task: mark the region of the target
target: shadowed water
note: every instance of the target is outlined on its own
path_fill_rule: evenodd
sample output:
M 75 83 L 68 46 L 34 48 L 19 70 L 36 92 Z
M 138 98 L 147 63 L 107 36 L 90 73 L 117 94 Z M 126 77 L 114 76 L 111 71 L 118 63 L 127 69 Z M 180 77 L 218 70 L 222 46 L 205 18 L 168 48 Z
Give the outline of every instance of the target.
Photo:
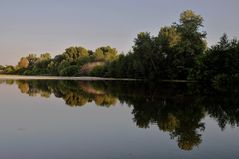
M 170 83 L 159 83 L 103 81 L 88 82 L 86 81 L 48 81 L 44 80 L 40 81 L 36 80 L 32 81 L 18 81 L 9 80 L 0 82 L 0 98 L 1 102 L 0 109 L 0 158 L 9 159 L 21 158 L 28 159 L 32 158 L 36 159 L 65 158 L 69 159 L 82 158 L 168 158 L 212 158 L 210 159 L 230 158 L 235 159 L 239 157 L 238 146 L 239 148 L 239 92 L 237 88 L 217 89 L 205 85 L 181 83 L 182 84 Z

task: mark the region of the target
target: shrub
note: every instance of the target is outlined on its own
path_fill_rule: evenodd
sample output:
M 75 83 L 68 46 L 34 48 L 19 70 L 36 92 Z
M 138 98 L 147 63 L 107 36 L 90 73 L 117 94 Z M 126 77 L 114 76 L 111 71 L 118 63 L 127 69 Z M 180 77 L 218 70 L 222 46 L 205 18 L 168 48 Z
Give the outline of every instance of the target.
M 79 69 L 78 66 L 74 65 L 70 66 L 60 71 L 60 75 L 63 76 L 75 76 L 79 73 Z
M 104 72 L 105 68 L 104 66 L 97 66 L 88 74 L 91 76 L 97 76 L 99 77 L 102 76 L 100 77 L 104 76 L 105 70 Z

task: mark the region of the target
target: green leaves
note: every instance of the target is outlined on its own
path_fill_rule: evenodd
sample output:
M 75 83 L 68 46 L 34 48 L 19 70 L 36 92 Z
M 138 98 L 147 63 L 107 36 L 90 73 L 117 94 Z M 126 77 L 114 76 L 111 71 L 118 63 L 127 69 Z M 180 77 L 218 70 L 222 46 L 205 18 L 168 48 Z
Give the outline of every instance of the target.
M 82 47 L 70 47 L 66 49 L 65 48 L 65 52 L 63 54 L 64 59 L 72 62 L 82 57 L 90 56 L 89 55 L 88 50 Z
M 233 83 L 235 77 L 235 80 L 237 76 L 234 76 L 239 73 L 239 41 L 235 40 L 236 39 L 231 40 L 230 41 L 225 33 L 220 39 L 220 40 L 217 45 L 213 46 L 208 50 L 206 54 L 205 54 L 199 58 L 198 59 L 192 71 L 190 76 L 191 76 L 196 80 L 204 81 L 208 81 L 219 84 L 223 83 L 227 83 L 228 84 Z
M 114 48 L 109 47 L 111 46 L 107 46 L 105 47 L 101 47 L 96 49 L 94 54 L 93 55 L 95 56 L 96 60 L 101 61 L 112 61 L 116 59 L 117 59 L 118 55 L 117 55 L 118 53 L 116 49 Z

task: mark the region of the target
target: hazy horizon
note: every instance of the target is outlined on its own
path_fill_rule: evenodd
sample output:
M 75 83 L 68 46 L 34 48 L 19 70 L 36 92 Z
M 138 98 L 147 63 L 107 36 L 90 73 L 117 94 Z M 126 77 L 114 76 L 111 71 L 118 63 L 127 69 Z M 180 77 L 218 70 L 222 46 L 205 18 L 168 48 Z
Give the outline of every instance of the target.
M 239 37 L 239 23 L 237 19 L 239 12 L 238 8 L 239 4 L 239 0 L 230 0 L 226 1 L 222 0 L 212 1 L 204 1 L 181 0 L 177 1 L 169 0 L 153 0 L 149 1 L 137 0 L 133 0 L 129 1 L 125 0 L 118 1 L 114 0 L 103 0 L 99 1 L 95 0 L 80 1 L 74 0 L 43 0 L 39 1 L 33 0 L 0 0 L 0 29 L 1 33 L 0 40 L 0 65 L 16 65 L 21 56 L 25 56 L 30 53 L 34 53 L 38 54 L 46 52 L 50 52 L 53 56 L 64 52 L 64 49 L 70 46 L 82 46 L 93 50 L 98 47 L 108 45 L 117 48 L 119 52 L 123 52 L 127 53 L 131 48 L 134 39 L 138 32 L 145 31 L 151 32 L 152 35 L 156 35 L 161 27 L 169 25 L 173 22 L 178 21 L 180 13 L 185 10 L 190 9 L 204 17 L 204 30 L 208 33 L 207 38 L 209 46 L 216 43 L 222 34 L 225 32 L 231 37 Z

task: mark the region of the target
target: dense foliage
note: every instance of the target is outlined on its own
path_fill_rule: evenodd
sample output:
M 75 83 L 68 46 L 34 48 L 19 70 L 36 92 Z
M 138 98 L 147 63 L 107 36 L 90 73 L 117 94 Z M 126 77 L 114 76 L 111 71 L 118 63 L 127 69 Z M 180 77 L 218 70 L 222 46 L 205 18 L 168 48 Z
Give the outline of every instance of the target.
M 239 81 L 239 41 L 235 39 L 231 40 L 230 41 L 225 33 L 221 38 L 219 43 L 217 45 L 213 46 L 209 49 L 208 49 L 206 53 L 197 58 L 196 64 L 195 64 L 193 69 L 192 70 L 189 78 L 194 79 L 200 81 L 211 81 L 216 85 L 221 86 L 226 85 L 230 85 L 234 84 Z
M 133 51 L 126 55 L 122 55 L 116 60 L 101 68 L 102 69 L 97 68 L 98 76 L 116 77 L 139 78 L 155 80 L 188 80 L 208 82 L 212 82 L 216 85 L 220 86 L 232 84 L 239 82 L 239 41 L 235 39 L 229 40 L 226 34 L 223 35 L 217 45 L 207 48 L 206 36 L 206 32 L 202 31 L 201 27 L 203 27 L 203 18 L 189 9 L 181 14 L 179 23 L 174 23 L 170 26 L 163 27 L 159 32 L 158 36 L 154 37 L 147 32 L 143 32 L 138 34 L 133 47 Z
M 205 39 L 206 33 L 200 31 L 202 26 L 203 19 L 200 15 L 196 15 L 193 11 L 187 10 L 180 15 L 180 19 L 179 23 L 174 23 L 170 26 L 164 27 L 160 29 L 158 36 L 155 37 L 150 35 L 150 33 L 146 32 L 139 33 L 134 41 L 133 51 L 126 55 L 120 56 L 118 60 L 111 63 L 105 67 L 106 71 L 103 71 L 103 76 L 116 77 L 143 78 L 146 79 L 187 79 L 191 68 L 195 65 L 196 58 L 200 55 L 203 54 L 207 47 Z
M 217 85 L 221 85 L 238 82 L 239 80 L 239 41 L 235 39 L 231 40 L 227 38 L 226 34 L 222 36 L 218 44 L 209 48 L 207 47 L 206 36 L 206 32 L 202 31 L 203 23 L 203 18 L 190 10 L 186 10 L 180 14 L 179 23 L 174 23 L 170 26 L 166 26 L 161 28 L 157 36 L 152 36 L 147 32 L 142 32 L 138 34 L 134 41 L 134 45 L 128 54 L 117 54 L 117 50 L 108 46 L 99 48 L 94 51 L 88 50 L 82 47 L 71 47 L 66 49 L 64 53 L 51 58 L 50 54 L 48 53 L 43 54 L 38 57 L 36 55 L 32 54 L 26 57 L 22 57 L 16 67 L 12 66 L 0 66 L 0 73 L 10 74 L 33 75 L 81 76 L 83 75 L 104 77 L 127 78 L 131 78 L 155 80 L 190 80 L 197 81 L 212 82 Z
M 75 76 L 88 75 L 89 72 L 81 71 L 82 67 L 90 63 L 93 65 L 88 65 L 94 67 L 94 64 L 100 65 L 104 65 L 106 63 L 118 59 L 117 50 L 108 46 L 105 47 L 98 48 L 95 52 L 86 49 L 82 47 L 72 47 L 65 49 L 65 52 L 52 58 L 50 53 L 45 53 L 40 55 L 38 58 L 36 54 L 30 54 L 26 57 L 22 57 L 19 62 L 17 66 L 0 66 L 0 73 L 10 74 L 31 75 L 44 75 L 67 76 Z M 84 68 L 90 71 L 94 68 Z

